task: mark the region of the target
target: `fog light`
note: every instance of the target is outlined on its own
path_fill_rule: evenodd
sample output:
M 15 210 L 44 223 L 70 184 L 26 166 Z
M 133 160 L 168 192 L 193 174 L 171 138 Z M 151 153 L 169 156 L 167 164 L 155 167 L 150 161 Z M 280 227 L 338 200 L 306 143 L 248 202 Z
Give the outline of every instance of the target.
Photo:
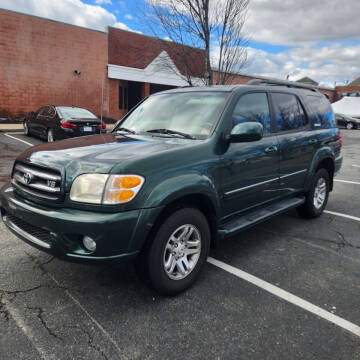
M 83 244 L 86 249 L 92 252 L 94 252 L 96 249 L 96 242 L 91 238 L 87 236 L 84 236 L 83 239 Z

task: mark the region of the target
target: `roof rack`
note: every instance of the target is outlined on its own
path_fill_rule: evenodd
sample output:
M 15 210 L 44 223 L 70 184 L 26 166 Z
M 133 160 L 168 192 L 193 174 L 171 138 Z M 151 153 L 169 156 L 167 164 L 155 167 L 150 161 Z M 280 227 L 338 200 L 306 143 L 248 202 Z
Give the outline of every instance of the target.
M 315 92 L 319 92 L 317 88 L 313 86 L 304 84 L 291 82 L 292 81 L 280 80 L 257 79 L 253 79 L 247 82 L 248 85 L 262 85 L 262 84 L 274 86 L 286 86 L 290 88 L 298 88 L 310 90 Z

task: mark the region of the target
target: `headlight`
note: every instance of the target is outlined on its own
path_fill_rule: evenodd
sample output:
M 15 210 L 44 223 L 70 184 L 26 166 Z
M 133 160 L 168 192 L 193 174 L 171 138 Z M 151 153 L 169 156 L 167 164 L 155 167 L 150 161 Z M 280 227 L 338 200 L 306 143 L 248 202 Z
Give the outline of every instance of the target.
M 87 203 L 102 204 L 117 204 L 129 202 L 134 198 L 141 188 L 144 182 L 144 178 L 137 175 L 118 175 L 96 174 L 85 174 L 77 177 L 73 182 L 70 193 L 70 199 L 74 201 Z
M 77 177 L 74 181 L 71 188 L 70 195 L 70 199 L 74 201 L 88 203 L 101 204 L 102 199 L 105 185 L 108 179 L 109 175 L 105 174 L 85 174 Z

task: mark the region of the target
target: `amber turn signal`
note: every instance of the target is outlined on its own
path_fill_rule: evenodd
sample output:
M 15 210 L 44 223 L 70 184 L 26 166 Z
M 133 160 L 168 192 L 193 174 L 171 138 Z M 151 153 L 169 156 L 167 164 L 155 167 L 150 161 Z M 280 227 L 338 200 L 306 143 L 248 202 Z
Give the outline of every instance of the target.
M 135 192 L 131 190 L 111 190 L 109 194 L 109 199 L 110 201 L 115 203 L 120 202 L 126 202 L 130 200 L 135 196 Z
M 142 180 L 140 177 L 132 175 L 128 176 L 123 176 L 115 177 L 112 184 L 112 187 L 115 188 L 127 189 L 134 188 L 140 185 L 142 181 Z
M 138 186 L 141 184 L 141 180 L 139 177 L 135 176 L 124 176 L 121 180 L 121 188 L 126 189 L 133 188 Z

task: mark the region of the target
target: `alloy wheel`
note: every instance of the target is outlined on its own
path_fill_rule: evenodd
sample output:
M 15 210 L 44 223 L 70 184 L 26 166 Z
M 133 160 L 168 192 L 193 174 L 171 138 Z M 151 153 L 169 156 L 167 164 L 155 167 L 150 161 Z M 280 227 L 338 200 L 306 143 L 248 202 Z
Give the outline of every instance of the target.
M 25 121 L 23 125 L 24 127 L 24 134 L 27 135 L 29 134 L 29 131 L 27 121 Z
M 181 280 L 187 277 L 195 267 L 199 259 L 201 251 L 201 236 L 199 230 L 194 225 L 186 224 L 177 228 L 170 236 L 166 245 L 163 257 L 163 264 L 165 272 L 170 279 L 175 280 Z
M 47 137 L 47 141 L 50 142 L 54 142 L 54 138 L 52 130 L 48 130 Z
M 315 208 L 318 210 L 322 207 L 326 199 L 327 188 L 326 187 L 326 182 L 324 178 L 320 177 L 317 182 L 314 192 L 313 203 Z

